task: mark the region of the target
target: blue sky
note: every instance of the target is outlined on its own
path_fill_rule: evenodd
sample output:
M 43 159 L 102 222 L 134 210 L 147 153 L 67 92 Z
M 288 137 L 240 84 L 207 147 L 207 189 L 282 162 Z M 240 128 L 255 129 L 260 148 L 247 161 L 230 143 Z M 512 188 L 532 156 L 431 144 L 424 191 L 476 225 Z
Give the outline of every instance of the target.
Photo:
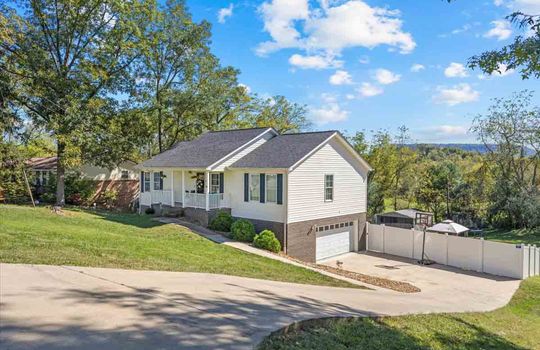
M 360 130 L 386 129 L 395 132 L 399 124 L 409 127 L 413 140 L 420 142 L 474 142 L 474 136 L 467 132 L 474 115 L 485 112 L 492 98 L 510 96 L 513 91 L 538 88 L 538 80 L 522 81 L 518 72 L 507 71 L 501 66 L 501 74 L 487 77 L 464 66 L 470 56 L 509 44 L 514 36 L 524 34 L 503 19 L 514 10 L 540 12 L 540 0 L 494 0 L 476 1 L 458 0 L 450 4 L 442 0 L 409 1 L 307 0 L 228 1 L 188 0 L 187 4 L 196 22 L 205 19 L 212 23 L 212 49 L 225 65 L 231 65 L 241 70 L 240 82 L 260 96 L 283 95 L 292 101 L 307 105 L 309 118 L 313 121 L 315 130 L 336 129 L 351 133 Z M 540 102 L 539 91 L 534 102 Z

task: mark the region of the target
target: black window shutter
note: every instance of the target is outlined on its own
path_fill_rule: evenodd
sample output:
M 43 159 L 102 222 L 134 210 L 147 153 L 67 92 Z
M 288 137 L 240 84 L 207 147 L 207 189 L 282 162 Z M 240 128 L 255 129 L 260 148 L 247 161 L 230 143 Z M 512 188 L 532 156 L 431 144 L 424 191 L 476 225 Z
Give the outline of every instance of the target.
M 224 173 L 220 173 L 219 176 L 219 191 L 222 195 L 224 192 Z
M 261 203 L 265 203 L 265 175 L 266 174 L 262 173 L 260 175 L 260 201 Z
M 277 174 L 277 204 L 283 204 L 283 174 Z
M 249 201 L 249 175 L 250 174 L 246 173 L 244 175 L 244 201 L 247 202 Z
M 160 190 L 163 190 L 163 172 L 161 171 L 159 172 L 160 178 Z
M 140 176 L 140 180 L 141 182 L 140 187 L 140 191 L 143 192 L 144 192 L 144 173 L 145 172 L 141 171 Z

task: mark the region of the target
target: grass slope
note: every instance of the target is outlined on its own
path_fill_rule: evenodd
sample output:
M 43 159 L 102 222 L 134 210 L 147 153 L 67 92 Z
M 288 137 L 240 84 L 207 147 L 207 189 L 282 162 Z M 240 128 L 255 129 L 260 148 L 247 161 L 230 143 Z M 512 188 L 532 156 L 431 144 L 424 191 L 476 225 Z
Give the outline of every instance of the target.
M 540 227 L 535 229 L 515 229 L 511 230 L 505 229 L 488 229 L 483 232 L 483 236 L 485 239 L 514 244 L 518 243 L 533 244 L 540 246 Z
M 358 288 L 358 286 L 317 273 L 313 271 L 241 251 L 231 247 L 214 243 L 190 231 L 171 224 L 166 225 L 153 221 L 148 217 L 134 214 L 120 214 L 103 212 L 93 213 L 71 210 L 66 210 L 63 216 L 51 213 L 50 209 L 7 205 L 0 205 L 0 261 L 8 263 L 23 263 L 101 267 L 134 269 L 200 272 L 223 274 L 296 283 Z
M 514 349 L 540 349 L 540 277 L 535 277 L 524 281 L 508 305 L 495 311 L 483 313 L 441 314 L 406 316 L 398 317 L 342 319 L 331 319 L 315 321 L 311 324 L 285 335 L 270 336 L 261 343 L 258 350 L 275 349 L 360 349 L 364 350 L 379 349 L 391 350 L 424 349 L 495 349 L 505 350 Z

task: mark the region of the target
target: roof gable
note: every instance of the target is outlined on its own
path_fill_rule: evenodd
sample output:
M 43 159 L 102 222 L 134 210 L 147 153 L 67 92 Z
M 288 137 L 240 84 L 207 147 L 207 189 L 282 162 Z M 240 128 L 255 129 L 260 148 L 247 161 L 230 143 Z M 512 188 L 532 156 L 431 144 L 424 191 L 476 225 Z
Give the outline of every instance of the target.
M 216 164 L 224 158 L 229 156 L 254 140 L 269 132 L 277 134 L 273 128 L 253 128 L 251 129 L 241 129 L 222 131 L 213 131 L 204 133 L 195 140 L 180 142 L 176 144 L 170 149 L 157 155 L 142 163 L 142 167 L 164 167 L 195 168 L 206 168 Z

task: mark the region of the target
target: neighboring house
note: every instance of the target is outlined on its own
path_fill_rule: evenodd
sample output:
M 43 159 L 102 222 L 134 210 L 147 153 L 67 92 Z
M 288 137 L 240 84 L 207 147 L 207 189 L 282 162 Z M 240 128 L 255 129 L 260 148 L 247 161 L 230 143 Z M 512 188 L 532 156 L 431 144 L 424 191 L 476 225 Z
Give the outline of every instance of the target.
M 428 228 L 427 231 L 432 232 L 451 235 L 460 236 L 468 236 L 469 228 L 466 227 L 454 222 L 451 220 L 445 220 L 440 223 L 436 224 L 433 226 Z
M 136 162 L 127 161 L 122 163 L 117 167 L 110 169 L 84 164 L 77 168 L 68 170 L 70 172 L 76 172 L 80 174 L 82 178 L 94 181 L 96 182 L 96 192 L 92 199 L 97 199 L 102 192 L 109 190 L 115 190 L 117 194 L 116 206 L 122 208 L 127 208 L 137 198 L 139 189 L 138 182 L 139 177 L 138 170 L 135 170 Z M 41 157 L 37 158 L 31 158 L 25 162 L 26 165 L 29 170 L 30 180 L 35 187 L 38 194 L 42 193 L 44 188 L 52 179 L 56 173 L 57 161 L 57 157 Z
M 427 220 L 426 225 L 430 227 L 433 223 L 433 214 L 428 212 L 424 212 L 416 209 L 404 209 L 375 215 L 375 224 L 383 224 L 387 226 L 402 228 L 413 228 L 417 225 L 421 224 L 423 222 L 418 222 L 419 218 Z
M 248 219 L 253 222 L 257 230 L 269 229 L 274 232 L 288 255 L 310 262 L 351 251 L 365 248 L 364 228 L 366 220 L 367 196 L 367 176 L 371 169 L 339 132 L 333 131 L 286 134 L 281 135 L 271 128 L 248 129 L 208 132 L 192 141 L 178 143 L 170 149 L 140 164 L 140 206 L 142 211 L 151 206 L 168 211 L 180 211 L 187 217 L 197 220 L 206 226 L 219 209 L 229 211 L 233 217 Z

